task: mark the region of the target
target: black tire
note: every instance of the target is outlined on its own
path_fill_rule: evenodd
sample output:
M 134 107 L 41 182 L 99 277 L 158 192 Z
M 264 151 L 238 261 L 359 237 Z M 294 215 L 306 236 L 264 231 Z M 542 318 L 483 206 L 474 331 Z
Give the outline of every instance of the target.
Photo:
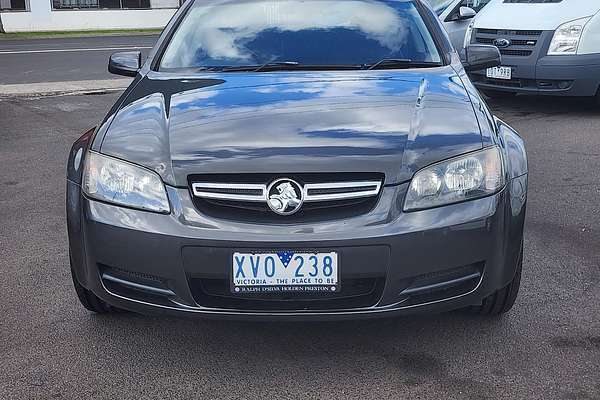
M 514 305 L 519 291 L 522 271 L 523 253 L 523 248 L 521 248 L 520 256 L 517 262 L 517 270 L 513 279 L 508 285 L 485 298 L 480 306 L 471 307 L 469 310 L 476 314 L 488 316 L 498 316 L 509 311 Z
M 100 314 L 109 313 L 117 310 L 99 298 L 92 292 L 81 285 L 77 279 L 72 268 L 71 269 L 71 273 L 73 284 L 79 300 L 83 307 L 92 312 Z
M 493 98 L 501 99 L 502 98 L 511 98 L 517 95 L 516 94 L 515 92 L 503 91 L 486 89 L 482 89 L 481 91 L 486 97 Z

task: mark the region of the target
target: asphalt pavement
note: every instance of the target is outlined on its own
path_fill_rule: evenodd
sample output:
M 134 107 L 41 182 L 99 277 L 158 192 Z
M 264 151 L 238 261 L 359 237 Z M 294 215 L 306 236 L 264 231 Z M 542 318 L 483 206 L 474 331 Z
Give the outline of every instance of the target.
M 157 40 L 157 35 L 110 35 L 94 37 L 78 37 L 34 39 L 0 39 L 0 85 L 13 84 L 28 84 L 46 82 L 85 81 L 112 79 L 117 78 L 107 72 L 108 59 L 113 52 L 140 50 L 145 57 Z
M 600 399 L 600 130 L 600 109 L 594 109 L 584 101 L 522 97 L 491 104 L 496 113 L 520 131 L 526 141 L 530 159 L 530 186 L 522 289 L 514 309 L 501 319 L 482 318 L 456 312 L 447 314 L 379 320 L 320 323 L 231 322 L 150 317 L 127 313 L 104 316 L 92 315 L 78 304 L 69 273 L 65 213 L 65 163 L 70 144 L 85 130 L 95 124 L 117 98 L 117 92 L 101 95 L 45 97 L 35 99 L 13 98 L 0 100 L 0 349 L 0 399 L 341 399 Z

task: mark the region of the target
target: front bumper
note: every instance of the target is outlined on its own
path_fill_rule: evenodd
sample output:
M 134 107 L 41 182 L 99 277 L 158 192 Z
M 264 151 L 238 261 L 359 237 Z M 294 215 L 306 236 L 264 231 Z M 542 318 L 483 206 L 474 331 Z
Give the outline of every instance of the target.
M 75 274 L 80 283 L 109 304 L 135 312 L 241 318 L 286 319 L 328 319 L 394 315 L 418 312 L 449 310 L 479 304 L 483 298 L 506 285 L 513 277 L 522 239 L 525 204 L 525 192 L 512 189 L 526 187 L 526 176 L 513 180 L 501 193 L 482 199 L 418 212 L 401 213 L 401 205 L 406 185 L 385 187 L 376 207 L 367 214 L 343 220 L 299 225 L 252 225 L 208 218 L 196 212 L 187 189 L 168 188 L 173 208 L 171 215 L 155 214 L 108 205 L 85 198 L 77 184 L 68 182 L 67 201 L 70 246 Z M 293 298 L 257 299 L 236 297 L 219 291 L 219 285 L 227 284 L 234 250 L 249 249 L 330 249 L 340 253 L 341 286 L 355 291 L 336 298 L 302 299 Z
M 511 80 L 491 79 L 486 77 L 486 71 L 479 71 L 472 73 L 471 78 L 477 88 L 482 89 L 540 95 L 585 96 L 595 96 L 600 88 L 600 53 L 591 55 L 559 56 L 543 56 L 538 59 L 534 57 L 503 57 L 502 65 L 513 68 L 513 76 Z

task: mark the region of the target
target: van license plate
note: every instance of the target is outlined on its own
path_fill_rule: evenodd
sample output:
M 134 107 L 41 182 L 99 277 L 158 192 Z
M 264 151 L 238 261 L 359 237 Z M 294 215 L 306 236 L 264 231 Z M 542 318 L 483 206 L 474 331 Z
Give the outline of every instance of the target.
M 491 68 L 488 68 L 486 72 L 486 76 L 489 78 L 498 79 L 508 80 L 512 79 L 512 68 L 510 67 L 495 67 Z
M 337 252 L 316 252 L 274 251 L 270 252 L 251 253 L 235 252 L 232 258 L 232 274 L 231 289 L 233 293 L 267 293 L 290 292 L 339 292 L 338 257 Z

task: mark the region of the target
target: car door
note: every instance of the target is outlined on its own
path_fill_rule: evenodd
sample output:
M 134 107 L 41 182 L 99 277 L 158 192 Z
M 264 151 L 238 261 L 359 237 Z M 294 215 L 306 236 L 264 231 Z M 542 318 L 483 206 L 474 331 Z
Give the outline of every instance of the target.
M 476 14 L 488 4 L 491 0 L 455 0 L 447 6 L 439 16 L 446 30 L 455 49 L 459 51 L 463 48 L 465 33 L 474 16 L 462 16 L 460 12 L 461 7 L 467 7 L 473 10 Z

